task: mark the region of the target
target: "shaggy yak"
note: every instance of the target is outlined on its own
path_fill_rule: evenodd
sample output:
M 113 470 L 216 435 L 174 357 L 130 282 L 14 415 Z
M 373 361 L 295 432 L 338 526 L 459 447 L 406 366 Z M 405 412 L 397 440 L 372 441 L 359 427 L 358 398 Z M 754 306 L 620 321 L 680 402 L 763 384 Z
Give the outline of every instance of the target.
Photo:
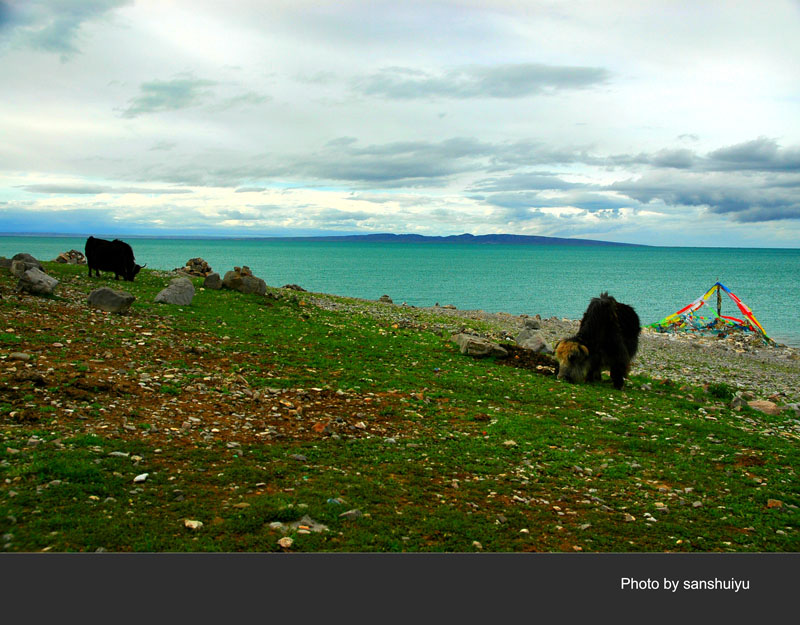
M 629 371 L 631 362 L 638 349 L 638 339 L 641 328 L 638 315 L 631 306 L 618 302 L 607 293 L 602 293 L 599 298 L 592 298 L 581 320 L 578 333 L 572 337 L 559 341 L 555 346 L 555 352 L 559 365 L 558 378 L 577 383 L 601 380 L 601 370 L 609 370 L 615 389 L 621 389 Z
M 116 281 L 120 275 L 127 281 L 133 281 L 135 277 L 143 266 L 138 265 L 135 261 L 133 252 L 130 245 L 118 239 L 111 241 L 90 236 L 87 240 L 85 246 L 85 255 L 89 273 L 90 278 L 94 269 L 96 277 L 100 277 L 100 270 L 114 272 Z

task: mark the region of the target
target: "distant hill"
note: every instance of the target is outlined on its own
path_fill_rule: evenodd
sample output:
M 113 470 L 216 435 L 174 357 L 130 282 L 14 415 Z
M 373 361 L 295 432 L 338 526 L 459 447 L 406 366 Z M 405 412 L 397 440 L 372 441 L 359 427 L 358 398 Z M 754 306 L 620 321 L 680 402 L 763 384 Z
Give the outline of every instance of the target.
M 625 246 L 642 247 L 641 245 L 597 240 L 553 237 L 504 234 L 477 235 L 467 234 L 443 236 L 427 236 L 415 234 L 400 234 L 383 233 L 379 234 L 299 237 L 284 237 L 294 240 L 333 241 L 360 241 L 383 242 L 440 243 L 494 244 L 533 245 L 562 245 L 585 246 Z

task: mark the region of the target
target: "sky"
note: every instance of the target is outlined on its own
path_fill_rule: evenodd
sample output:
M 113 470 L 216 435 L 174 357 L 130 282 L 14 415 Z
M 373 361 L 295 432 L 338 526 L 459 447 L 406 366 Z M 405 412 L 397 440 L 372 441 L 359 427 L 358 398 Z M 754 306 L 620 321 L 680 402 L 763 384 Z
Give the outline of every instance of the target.
M 422 1 L 0 0 L 0 232 L 124 235 L 304 236 L 323 234 L 411 233 L 429 235 L 511 233 L 673 246 L 800 247 L 800 1 L 542 0 Z

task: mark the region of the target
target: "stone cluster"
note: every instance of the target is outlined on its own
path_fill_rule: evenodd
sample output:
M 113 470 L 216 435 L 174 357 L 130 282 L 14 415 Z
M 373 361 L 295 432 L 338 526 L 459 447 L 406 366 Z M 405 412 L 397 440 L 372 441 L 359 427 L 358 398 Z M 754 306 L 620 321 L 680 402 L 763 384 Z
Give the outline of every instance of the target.
M 64 264 L 74 264 L 85 265 L 87 262 L 83 253 L 73 249 L 66 252 L 62 252 L 52 261 Z
M 205 277 L 212 273 L 212 269 L 208 263 L 203 259 L 198 257 L 199 258 L 192 258 L 187 261 L 185 266 L 181 268 L 176 268 L 175 271 L 193 276 L 201 277 Z
M 60 281 L 46 274 L 42 265 L 35 257 L 26 253 L 17 253 L 10 259 L 0 258 L 0 267 L 7 268 L 13 276 L 19 278 L 16 289 L 36 295 L 52 295 Z

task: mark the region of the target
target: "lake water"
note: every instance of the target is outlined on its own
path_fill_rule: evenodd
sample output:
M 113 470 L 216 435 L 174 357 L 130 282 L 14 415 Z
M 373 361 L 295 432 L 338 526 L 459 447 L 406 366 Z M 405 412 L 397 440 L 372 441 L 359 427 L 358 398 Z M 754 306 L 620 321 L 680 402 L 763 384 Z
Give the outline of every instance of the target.
M 271 287 L 294 283 L 309 291 L 372 299 L 388 294 L 395 303 L 424 306 L 453 304 L 461 309 L 480 309 L 490 312 L 580 318 L 590 299 L 604 290 L 637 310 L 643 324 L 658 321 L 704 294 L 718 279 L 746 303 L 770 336 L 777 341 L 800 347 L 800 249 L 776 249 L 485 245 L 429 243 L 396 243 L 238 239 L 162 239 L 128 237 L 138 262 L 154 269 L 170 270 L 184 265 L 189 258 L 202 257 L 221 275 L 235 266 L 247 265 Z M 10 257 L 19 252 L 27 252 L 44 261 L 70 249 L 84 250 L 85 237 L 34 237 L 0 236 L 0 256 Z M 722 313 L 741 318 L 733 302 L 723 295 Z

